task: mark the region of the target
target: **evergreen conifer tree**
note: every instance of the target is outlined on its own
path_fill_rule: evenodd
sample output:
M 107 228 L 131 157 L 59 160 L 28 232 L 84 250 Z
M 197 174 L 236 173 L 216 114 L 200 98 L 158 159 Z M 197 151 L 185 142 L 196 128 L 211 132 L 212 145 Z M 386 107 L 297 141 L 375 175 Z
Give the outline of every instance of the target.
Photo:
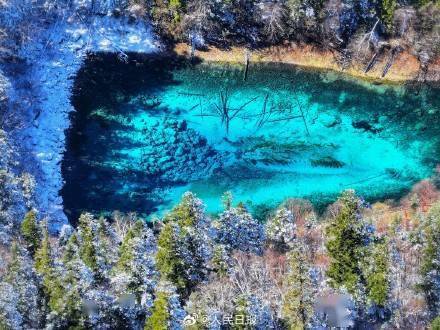
M 158 252 L 156 257 L 157 267 L 162 277 L 174 284 L 177 288 L 180 294 L 186 297 L 195 285 L 206 278 L 208 269 L 208 264 L 210 260 L 212 252 L 212 242 L 209 234 L 210 228 L 210 223 L 205 214 L 202 202 L 191 193 L 186 193 L 179 204 L 164 218 L 165 223 L 158 237 Z
M 435 204 L 430 211 L 428 215 L 427 222 L 423 229 L 424 239 L 424 245 L 422 253 L 421 273 L 422 277 L 422 282 L 421 287 L 425 295 L 430 310 L 433 315 L 440 313 L 440 204 Z
M 310 268 L 305 257 L 306 253 L 302 247 L 296 245 L 287 255 L 288 267 L 288 271 L 285 282 L 286 292 L 283 298 L 282 311 L 284 320 L 290 329 L 301 329 L 308 328 L 313 312 L 314 294 L 313 283 L 311 279 Z
M 23 221 L 21 225 L 21 233 L 27 245 L 28 250 L 32 256 L 36 253 L 35 252 L 39 247 L 41 243 L 41 231 L 38 225 L 36 218 L 36 212 L 32 210 L 28 212 L 25 216 Z
M 365 247 L 368 243 L 367 227 L 361 215 L 361 209 L 363 208 L 362 201 L 355 195 L 354 191 L 349 190 L 344 192 L 338 200 L 337 204 L 339 208 L 337 215 L 332 219 L 327 227 L 326 232 L 328 239 L 326 246 L 330 260 L 330 264 L 327 273 L 331 285 L 336 288 L 340 288 L 345 287 L 350 294 L 358 294 L 360 285 L 362 285 L 362 270 L 360 265 L 364 259 Z
M 367 298 L 377 306 L 384 307 L 387 301 L 390 289 L 390 285 L 388 277 L 389 271 L 387 245 L 385 241 L 375 243 L 372 247 L 371 255 L 366 260 L 366 268 L 365 272 Z
M 82 214 L 79 219 L 79 224 L 81 239 L 80 249 L 79 253 L 81 258 L 84 262 L 92 271 L 96 272 L 98 269 L 96 248 L 95 235 L 92 225 L 94 222 L 93 216 L 89 214 Z
M 151 312 L 151 316 L 146 321 L 144 329 L 147 330 L 168 330 L 168 323 L 170 318 L 170 314 L 168 308 L 168 294 L 164 292 L 159 292 L 156 296 Z

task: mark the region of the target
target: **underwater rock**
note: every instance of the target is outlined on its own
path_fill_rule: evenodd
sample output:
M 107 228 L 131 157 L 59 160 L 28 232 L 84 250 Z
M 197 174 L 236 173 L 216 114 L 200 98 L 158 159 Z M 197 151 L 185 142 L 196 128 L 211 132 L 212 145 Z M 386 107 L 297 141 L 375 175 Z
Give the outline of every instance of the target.
M 376 134 L 382 131 L 384 129 L 371 125 L 368 121 L 364 120 L 359 120 L 361 121 L 354 121 L 352 122 L 352 126 L 357 129 L 361 129 L 367 132 L 370 132 Z
M 340 116 L 335 117 L 331 117 L 329 116 L 321 120 L 322 123 L 325 127 L 330 128 L 334 127 L 340 124 L 341 124 L 342 120 Z
M 150 157 L 145 157 L 142 161 L 143 170 L 147 175 L 154 176 L 160 173 L 160 179 L 169 182 L 187 182 L 208 176 L 211 174 L 214 169 L 221 166 L 223 156 L 214 149 L 208 144 L 206 139 L 193 129 L 188 129 L 185 121 L 167 120 L 161 123 L 155 123 L 143 130 L 146 153 L 143 154 Z

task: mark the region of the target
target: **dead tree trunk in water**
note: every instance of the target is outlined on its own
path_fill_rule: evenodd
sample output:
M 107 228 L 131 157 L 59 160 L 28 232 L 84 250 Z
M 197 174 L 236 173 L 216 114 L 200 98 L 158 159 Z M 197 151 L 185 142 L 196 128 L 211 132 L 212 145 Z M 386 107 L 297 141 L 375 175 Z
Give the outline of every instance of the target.
M 249 67 L 250 55 L 248 50 L 246 50 L 245 53 L 245 67 L 243 80 L 246 81 L 247 79 L 248 71 Z
M 294 96 L 294 100 L 295 100 L 297 105 L 300 112 L 300 115 L 303 121 L 306 132 L 309 137 L 310 137 L 310 133 L 308 127 L 306 117 L 301 103 L 297 94 L 295 92 Z
M 230 126 L 231 121 L 235 118 L 244 110 L 246 106 L 255 101 L 258 97 L 258 96 L 251 99 L 243 104 L 237 108 L 229 108 L 229 101 L 230 97 L 227 89 L 224 91 L 220 91 L 220 104 L 215 104 L 215 112 L 214 116 L 217 116 L 221 118 L 221 122 L 225 127 L 227 135 L 229 134 Z
M 396 56 L 396 55 L 402 51 L 402 49 L 400 46 L 396 46 L 398 47 L 393 48 L 391 52 L 391 54 L 387 63 L 386 64 L 382 73 L 382 77 L 383 79 L 388 72 L 393 63 Z

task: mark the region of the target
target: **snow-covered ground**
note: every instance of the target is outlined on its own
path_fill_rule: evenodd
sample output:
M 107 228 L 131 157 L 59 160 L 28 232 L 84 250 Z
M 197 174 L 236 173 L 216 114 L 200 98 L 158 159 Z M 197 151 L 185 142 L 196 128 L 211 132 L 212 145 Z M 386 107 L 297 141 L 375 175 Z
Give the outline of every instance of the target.
M 70 97 L 75 75 L 80 68 L 88 52 L 98 52 L 103 51 L 120 53 L 124 58 L 123 52 L 132 52 L 149 53 L 160 50 L 160 45 L 155 39 L 148 25 L 142 21 L 132 23 L 126 18 L 117 18 L 110 16 L 94 16 L 86 22 L 78 15 L 72 14 L 49 27 L 39 36 L 20 50 L 19 56 L 26 60 L 28 68 L 20 77 L 16 77 L 9 96 L 11 106 L 22 115 L 25 126 L 12 136 L 22 149 L 24 170 L 34 175 L 36 180 L 35 205 L 41 216 L 47 218 L 51 229 L 55 231 L 68 221 L 63 210 L 63 203 L 60 193 L 63 183 L 61 163 L 65 146 L 65 131 L 69 126 L 69 113 L 74 111 L 70 101 Z

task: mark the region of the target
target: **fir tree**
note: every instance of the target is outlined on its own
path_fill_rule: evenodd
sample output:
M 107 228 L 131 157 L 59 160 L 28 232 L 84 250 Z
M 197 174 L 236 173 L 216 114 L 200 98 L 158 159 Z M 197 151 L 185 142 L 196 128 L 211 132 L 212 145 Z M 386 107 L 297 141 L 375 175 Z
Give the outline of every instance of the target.
M 55 270 L 49 236 L 47 229 L 45 226 L 43 233 L 43 239 L 40 247 L 35 254 L 35 268 L 38 274 L 42 275 L 43 283 L 43 290 L 50 310 L 59 313 L 62 311 L 62 307 L 65 297 L 63 288 L 60 277 Z
M 180 244 L 179 242 L 180 230 L 177 224 L 171 222 L 164 225 L 159 235 L 158 242 L 158 250 L 156 258 L 157 267 L 162 277 L 170 281 L 181 291 L 185 291 L 190 285 L 190 281 L 187 277 L 185 263 L 180 254 Z
M 397 0 L 382 0 L 381 3 L 381 17 L 384 24 L 388 32 L 391 32 L 393 28 L 393 24 L 394 14 L 397 4 Z
M 423 229 L 424 235 L 424 245 L 422 255 L 421 271 L 422 279 L 421 287 L 426 297 L 427 302 L 431 312 L 436 316 L 440 311 L 440 204 L 435 204 L 430 211 L 427 219 L 427 223 Z
M 326 246 L 330 260 L 330 264 L 327 273 L 331 285 L 336 288 L 340 288 L 345 287 L 351 295 L 357 293 L 362 280 L 362 273 L 360 265 L 364 257 L 365 247 L 368 243 L 368 236 L 366 232 L 366 225 L 361 215 L 362 203 L 360 199 L 355 195 L 354 191 L 349 190 L 344 192 L 338 200 L 337 204 L 339 208 L 337 215 L 331 220 L 327 228 L 326 232 L 328 239 Z
M 158 240 L 158 252 L 156 257 L 157 267 L 162 277 L 173 283 L 182 295 L 187 296 L 195 285 L 206 278 L 208 270 L 208 264 L 211 257 L 212 249 L 211 241 L 209 233 L 210 229 L 210 223 L 204 212 L 204 207 L 202 202 L 191 193 L 185 193 L 181 201 L 164 219 L 165 224 L 160 232 Z
M 440 330 L 440 316 L 438 316 L 431 322 L 430 329 L 431 330 Z
M 384 307 L 387 301 L 390 289 L 390 285 L 388 277 L 389 270 L 388 259 L 389 259 L 386 241 L 375 243 L 372 248 L 371 255 L 366 261 L 366 269 L 365 273 L 367 298 L 372 302 L 380 307 Z
M 39 248 L 35 254 L 35 268 L 38 273 L 43 276 L 50 275 L 53 269 L 53 262 L 51 249 L 48 231 L 46 226 L 43 232 L 43 239 L 41 244 Z
M 144 329 L 147 330 L 168 330 L 168 323 L 170 318 L 170 314 L 168 310 L 168 294 L 164 292 L 159 292 L 156 296 L 151 312 L 151 316 L 146 321 Z
M 246 209 L 244 205 L 239 205 L 235 208 L 231 208 L 221 213 L 218 220 L 217 237 L 219 243 L 223 244 L 230 250 L 236 249 L 245 252 L 259 254 L 262 252 L 265 237 L 264 226 L 255 219 L 252 216 Z
M 155 299 L 152 307 L 151 307 L 149 315 L 146 319 L 144 327 L 145 330 L 164 330 L 169 329 L 178 330 L 183 329 L 182 322 L 185 316 L 185 312 L 182 308 L 180 302 L 179 297 L 176 293 L 175 288 L 167 282 L 161 282 L 159 285 L 155 295 Z
M 129 293 L 135 295 L 138 303 L 142 302 L 142 298 L 151 293 L 155 285 L 156 277 L 156 272 L 154 260 L 154 255 L 156 252 L 156 243 L 153 234 L 142 221 L 137 221 L 135 225 L 129 229 L 122 242 L 119 251 L 119 257 L 117 262 L 113 271 L 115 278 L 121 275 L 124 279 L 124 289 L 120 288 L 119 292 L 123 290 L 125 294 Z
M 284 320 L 290 329 L 301 329 L 308 328 L 313 313 L 314 293 L 309 266 L 305 257 L 306 254 L 303 248 L 296 246 L 287 254 L 288 266 L 288 271 L 285 284 L 286 292 L 283 298 L 282 311 L 284 318 Z
M 23 221 L 21 225 L 21 233 L 27 245 L 27 248 L 31 255 L 33 256 L 41 243 L 41 231 L 37 223 L 36 216 L 36 212 L 32 210 L 28 212 L 25 216 Z
M 93 221 L 93 216 L 89 214 L 82 214 L 79 219 L 79 224 L 81 239 L 80 249 L 79 253 L 81 258 L 88 267 L 93 271 L 97 271 L 98 269 L 96 248 L 95 245 L 95 234 L 92 227 Z
M 295 238 L 295 225 L 294 218 L 292 212 L 283 207 L 278 210 L 274 216 L 270 218 L 266 224 L 266 236 L 269 241 L 277 248 L 282 251 L 288 249 L 289 245 L 292 244 Z
M 42 298 L 40 294 L 38 279 L 33 268 L 33 263 L 27 254 L 20 250 L 20 248 L 16 242 L 14 242 L 11 248 L 11 260 L 8 265 L 6 273 L 3 279 L 7 283 L 11 285 L 17 296 L 15 304 L 16 307 L 21 316 L 22 327 L 31 328 L 42 325 L 43 317 L 41 306 L 41 302 Z

